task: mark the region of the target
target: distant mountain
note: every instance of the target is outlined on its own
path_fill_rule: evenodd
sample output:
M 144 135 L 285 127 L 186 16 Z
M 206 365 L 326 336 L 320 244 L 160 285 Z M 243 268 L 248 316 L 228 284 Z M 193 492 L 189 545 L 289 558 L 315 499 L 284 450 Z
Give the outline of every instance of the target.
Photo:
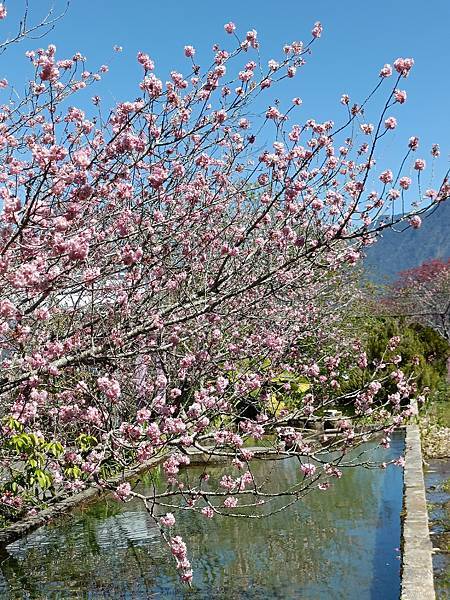
M 418 229 L 409 228 L 404 231 L 396 231 L 388 229 L 381 234 L 377 243 L 367 249 L 367 255 L 364 264 L 368 278 L 378 283 L 389 282 L 395 279 L 400 271 L 415 267 L 428 260 L 436 258 L 445 259 L 450 258 L 450 200 L 444 202 L 435 209 L 422 215 L 422 226 Z M 397 229 L 403 229 L 400 224 Z

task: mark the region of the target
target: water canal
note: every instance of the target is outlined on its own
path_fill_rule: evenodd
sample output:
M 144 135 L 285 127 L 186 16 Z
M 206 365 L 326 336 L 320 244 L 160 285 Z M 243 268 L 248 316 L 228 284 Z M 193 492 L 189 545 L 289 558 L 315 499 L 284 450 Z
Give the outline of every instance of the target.
M 402 504 L 402 470 L 394 465 L 384 469 L 349 468 L 330 490 L 311 494 L 291 508 L 267 519 L 253 520 L 216 517 L 210 520 L 196 513 L 183 512 L 178 519 L 178 531 L 186 540 L 194 569 L 194 589 L 188 590 L 180 584 L 166 549 L 161 542 L 158 531 L 139 502 L 120 504 L 109 498 L 79 509 L 71 515 L 39 529 L 7 547 L 1 558 L 0 597 L 15 599 L 57 599 L 62 598 L 113 599 L 250 599 L 364 600 L 369 599 L 398 600 L 400 591 L 400 516 Z M 258 463 L 256 469 L 270 471 L 274 486 L 294 482 L 299 464 L 291 459 L 283 461 Z M 397 433 L 387 451 L 371 443 L 372 458 L 386 462 L 403 454 L 403 436 Z M 220 466 L 209 470 L 212 477 L 220 477 L 224 470 Z

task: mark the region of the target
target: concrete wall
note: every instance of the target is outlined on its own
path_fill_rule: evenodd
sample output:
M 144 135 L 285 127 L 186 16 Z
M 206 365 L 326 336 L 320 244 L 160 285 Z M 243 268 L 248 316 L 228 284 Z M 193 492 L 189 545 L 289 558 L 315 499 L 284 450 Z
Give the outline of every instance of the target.
M 404 481 L 404 493 L 402 539 L 402 567 L 401 600 L 435 600 L 432 559 L 432 546 L 429 534 L 428 517 L 422 463 L 422 456 L 419 427 L 414 424 L 406 426 Z

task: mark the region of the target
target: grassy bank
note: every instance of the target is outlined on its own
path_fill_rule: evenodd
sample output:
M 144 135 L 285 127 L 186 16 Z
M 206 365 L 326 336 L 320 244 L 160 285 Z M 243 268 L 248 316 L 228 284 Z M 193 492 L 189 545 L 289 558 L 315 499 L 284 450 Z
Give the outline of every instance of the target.
M 420 418 L 420 424 L 422 447 L 423 453 L 426 459 L 437 458 L 450 458 L 450 395 L 446 389 L 446 393 L 441 395 L 438 399 L 430 403 L 424 410 Z

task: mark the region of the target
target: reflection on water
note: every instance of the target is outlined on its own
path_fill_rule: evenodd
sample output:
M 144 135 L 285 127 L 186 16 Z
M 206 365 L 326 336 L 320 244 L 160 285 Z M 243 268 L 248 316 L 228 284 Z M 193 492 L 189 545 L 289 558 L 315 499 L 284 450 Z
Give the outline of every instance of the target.
M 122 599 L 273 599 L 342 600 L 398 600 L 400 587 L 398 549 L 400 545 L 400 515 L 402 499 L 402 470 L 391 465 L 387 470 L 351 469 L 328 491 L 314 493 L 286 511 L 261 520 L 234 519 L 216 516 L 211 520 L 195 513 L 185 512 L 179 516 L 177 532 L 185 537 L 194 569 L 194 590 L 187 590 L 179 583 L 172 563 L 154 525 L 139 503 L 119 504 L 110 499 L 99 502 L 59 522 L 42 528 L 8 547 L 1 559 L 0 598 L 55 599 L 59 598 Z M 278 486 L 294 481 L 298 467 L 296 461 L 280 461 L 272 476 Z M 400 434 L 395 437 L 388 452 L 378 448 L 374 452 L 378 459 L 386 461 L 403 454 L 403 440 Z M 256 466 L 261 472 L 273 468 L 273 463 L 261 463 Z M 221 468 L 214 468 L 214 475 L 220 476 Z

